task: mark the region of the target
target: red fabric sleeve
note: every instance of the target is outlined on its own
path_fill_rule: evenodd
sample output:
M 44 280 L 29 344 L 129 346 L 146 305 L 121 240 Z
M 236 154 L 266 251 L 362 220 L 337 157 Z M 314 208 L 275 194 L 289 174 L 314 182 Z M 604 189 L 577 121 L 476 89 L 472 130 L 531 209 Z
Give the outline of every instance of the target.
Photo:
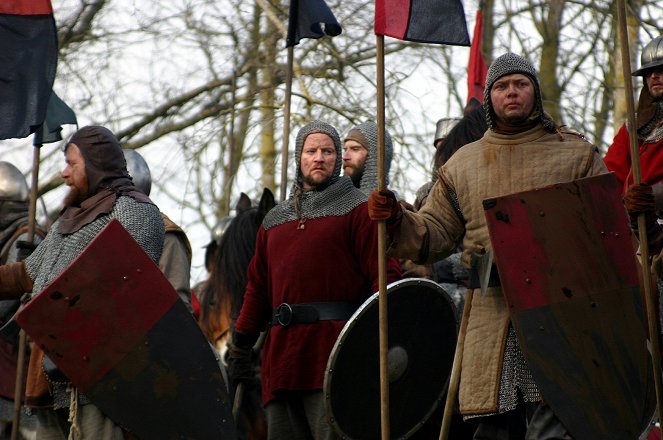
M 625 191 L 625 183 L 631 170 L 631 165 L 630 144 L 629 135 L 625 124 L 623 124 L 616 135 L 604 158 L 604 162 L 609 171 L 613 172 L 617 178 L 622 188 L 622 195 Z

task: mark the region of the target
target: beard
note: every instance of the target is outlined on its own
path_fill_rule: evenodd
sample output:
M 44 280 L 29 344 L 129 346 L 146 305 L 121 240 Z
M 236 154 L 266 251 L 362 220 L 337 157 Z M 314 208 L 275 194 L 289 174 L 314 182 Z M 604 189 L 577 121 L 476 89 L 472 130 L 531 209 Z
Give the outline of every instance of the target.
M 65 196 L 64 201 L 64 207 L 78 207 L 87 197 L 82 193 L 80 189 L 72 186 L 70 189 L 69 193 Z
M 327 185 L 331 178 L 331 176 L 326 176 L 325 178 L 321 179 L 314 179 L 310 175 L 306 176 L 303 176 L 302 179 L 303 183 L 314 188 L 318 189 L 322 189 Z
M 355 187 L 359 188 L 363 176 L 364 170 L 364 165 L 360 168 L 354 165 L 350 164 L 345 165 L 346 170 L 344 171 L 344 175 L 349 176 L 351 179 Z

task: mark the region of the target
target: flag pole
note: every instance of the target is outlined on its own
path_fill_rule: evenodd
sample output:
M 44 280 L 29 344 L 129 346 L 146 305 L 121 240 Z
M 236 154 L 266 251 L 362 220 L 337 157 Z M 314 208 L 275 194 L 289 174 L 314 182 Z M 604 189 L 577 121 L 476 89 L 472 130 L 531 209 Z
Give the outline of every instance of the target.
M 663 402 L 661 392 L 661 375 L 660 371 L 661 365 L 660 338 L 656 302 L 651 281 L 651 273 L 645 215 L 641 213 L 638 217 L 638 228 L 643 275 L 643 279 L 651 351 L 654 380 L 657 403 L 657 412 L 658 420 L 661 421 L 661 411 L 663 407 Z M 624 0 L 617 0 L 617 18 L 621 49 L 627 108 L 627 122 L 630 144 L 630 152 L 634 185 L 641 183 L 641 178 L 639 154 L 639 149 L 636 136 L 636 126 L 631 77 L 630 59 L 626 19 L 626 12 Z
M 473 289 L 468 289 L 465 300 L 461 321 L 459 334 L 457 339 L 454 357 L 449 382 L 439 437 L 439 440 L 447 440 L 450 432 L 451 420 L 453 416 L 453 408 L 458 394 L 463 355 L 463 351 L 473 296 Z
M 290 128 L 290 119 L 291 93 L 293 73 L 293 68 L 294 46 L 287 46 L 287 53 L 286 87 L 285 93 L 284 114 L 283 133 L 281 157 L 281 175 L 280 200 L 283 201 L 286 199 L 287 189 L 287 171 Z
M 386 241 L 387 237 L 385 221 L 378 221 L 378 262 L 379 284 L 379 340 L 380 374 L 381 416 L 381 431 L 383 440 L 389 440 L 390 434 L 389 400 L 388 353 L 388 308 L 386 286 Z M 378 97 L 377 108 L 378 152 L 377 156 L 378 164 L 378 192 L 386 188 L 385 168 L 385 95 L 384 66 L 384 35 L 376 35 L 377 59 L 377 91 Z
M 23 373 L 25 369 L 25 359 L 27 347 L 27 337 L 24 330 L 20 328 L 19 335 L 14 399 L 13 420 L 11 435 L 11 440 L 17 440 L 20 423 L 20 416 L 24 393 Z M 40 149 L 42 145 L 38 143 L 37 138 L 42 134 L 38 131 L 35 135 L 35 142 L 33 150 L 33 158 L 31 182 L 28 211 L 28 221 L 27 242 L 34 243 L 35 232 L 36 228 L 36 205 L 38 194 L 38 179 L 40 159 Z

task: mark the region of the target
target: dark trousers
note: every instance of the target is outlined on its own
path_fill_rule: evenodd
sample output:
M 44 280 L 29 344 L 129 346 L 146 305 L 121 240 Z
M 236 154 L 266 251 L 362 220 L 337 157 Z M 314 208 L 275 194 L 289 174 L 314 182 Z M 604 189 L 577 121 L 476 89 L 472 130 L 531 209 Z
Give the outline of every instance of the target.
M 479 423 L 473 440 L 573 440 L 573 438 L 549 406 L 544 403 L 519 403 L 516 409 L 502 414 L 475 419 Z

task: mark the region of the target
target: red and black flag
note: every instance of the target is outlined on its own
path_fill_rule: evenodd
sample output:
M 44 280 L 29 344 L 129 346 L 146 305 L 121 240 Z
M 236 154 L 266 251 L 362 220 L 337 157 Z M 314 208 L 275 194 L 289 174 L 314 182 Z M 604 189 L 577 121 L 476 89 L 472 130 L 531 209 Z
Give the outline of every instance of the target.
M 397 39 L 415 42 L 465 46 L 469 46 L 470 42 L 463 5 L 460 0 L 376 0 L 375 9 L 375 34 L 389 36 Z
M 483 103 L 483 97 L 488 67 L 482 53 L 482 37 L 483 19 L 482 12 L 479 8 L 477 12 L 475 25 L 471 47 L 468 68 L 468 104 L 474 97 L 478 102 Z
M 302 38 L 309 38 L 316 39 L 325 35 L 334 36 L 338 35 L 342 32 L 342 28 L 324 0 L 291 0 L 290 4 L 289 15 L 288 31 L 286 43 L 286 47 L 291 47 L 297 45 Z
M 36 131 L 44 120 L 56 72 L 58 43 L 56 27 L 50 0 L 16 0 L 8 1 L 2 0 L 0 7 L 0 139 L 23 138 Z

